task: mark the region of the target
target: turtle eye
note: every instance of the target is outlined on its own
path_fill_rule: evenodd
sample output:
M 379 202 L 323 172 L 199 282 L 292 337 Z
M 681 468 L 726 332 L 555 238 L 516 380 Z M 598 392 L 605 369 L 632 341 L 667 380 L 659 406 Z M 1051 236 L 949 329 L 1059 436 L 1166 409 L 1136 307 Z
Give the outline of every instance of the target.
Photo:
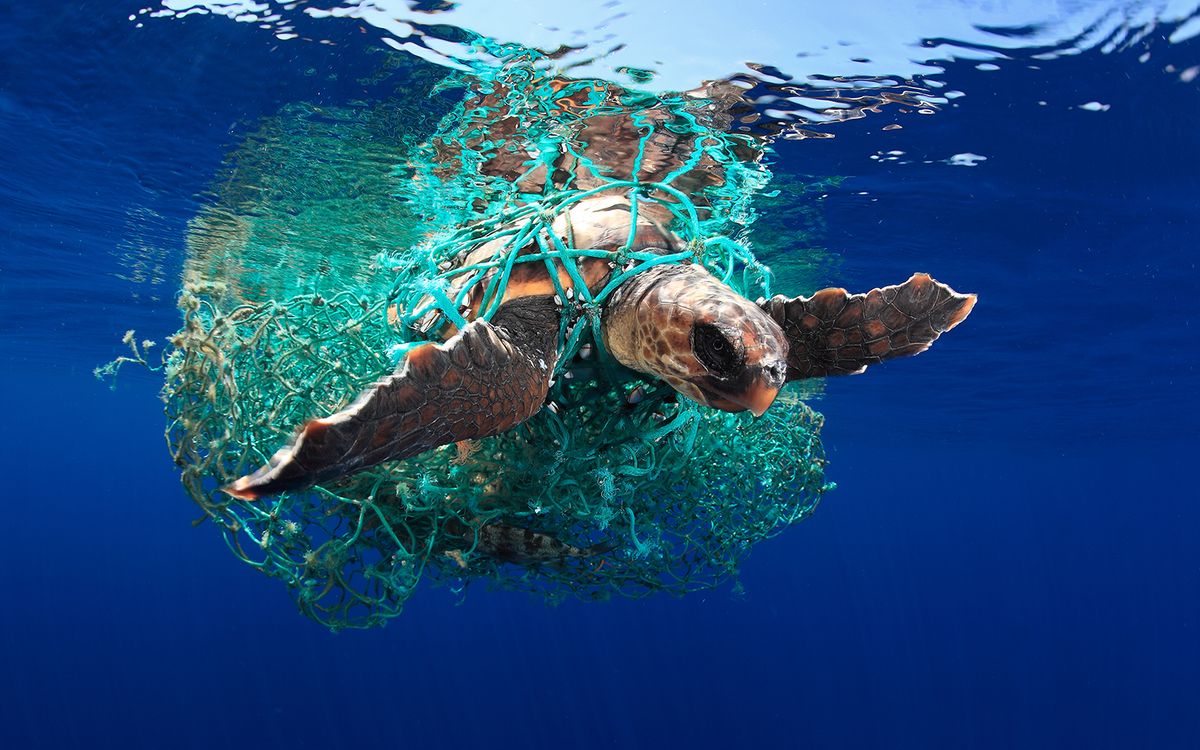
M 699 322 L 693 327 L 692 336 L 693 351 L 702 364 L 714 375 L 724 378 L 733 376 L 744 363 L 744 358 L 740 350 L 714 325 Z

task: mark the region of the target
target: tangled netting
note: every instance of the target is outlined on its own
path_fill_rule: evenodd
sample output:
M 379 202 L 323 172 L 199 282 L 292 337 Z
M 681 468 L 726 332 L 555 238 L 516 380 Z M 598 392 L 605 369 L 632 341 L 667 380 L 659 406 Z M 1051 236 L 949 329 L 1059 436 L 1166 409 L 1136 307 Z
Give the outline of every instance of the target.
M 567 81 L 515 62 L 498 71 L 461 78 L 469 91 L 413 160 L 400 169 L 405 205 L 431 227 L 427 241 L 362 259 L 374 280 L 331 294 L 306 293 L 263 302 L 232 301 L 223 281 L 190 274 L 180 301 L 185 323 L 174 339 L 167 372 L 168 441 L 188 493 L 218 525 L 235 556 L 287 584 L 305 614 L 333 628 L 375 626 L 398 614 L 422 577 L 461 590 L 475 579 L 557 600 L 570 596 L 593 599 L 706 589 L 732 578 L 751 547 L 808 515 L 825 489 L 819 415 L 786 392 L 763 419 L 726 414 L 674 398 L 672 390 L 619 367 L 604 353 L 597 327 L 606 297 L 630 276 L 662 263 L 698 262 L 749 298 L 769 294 L 770 274 L 732 234 L 750 222 L 749 196 L 766 181 L 764 169 L 712 118 L 729 115 L 712 93 L 649 98 L 594 81 Z M 479 316 L 493 316 L 515 264 L 534 263 L 576 274 L 577 259 L 607 257 L 615 270 L 603 288 L 591 290 L 577 277 L 572 291 L 558 289 L 566 307 L 559 329 L 562 351 L 546 409 L 506 435 L 439 448 L 415 459 L 387 463 L 324 486 L 249 502 L 228 496 L 219 487 L 261 465 L 305 420 L 340 410 L 369 384 L 395 369 L 410 348 L 435 335 L 418 323 L 431 315 L 461 326 L 465 294 L 475 284 L 487 285 Z M 634 236 L 613 251 L 574 246 L 549 227 L 575 204 L 601 192 L 628 195 L 635 217 L 640 205 L 665 207 L 686 247 L 666 254 L 633 248 Z M 636 149 L 625 173 L 597 162 L 577 135 L 602 117 L 633 123 Z M 656 140 L 669 133 L 679 160 L 655 162 Z M 460 259 L 490 241 L 503 249 L 479 263 Z M 487 123 L 517 121 L 503 140 Z M 521 167 L 515 175 L 495 166 L 511 155 Z M 574 159 L 571 175 L 556 180 L 566 154 Z

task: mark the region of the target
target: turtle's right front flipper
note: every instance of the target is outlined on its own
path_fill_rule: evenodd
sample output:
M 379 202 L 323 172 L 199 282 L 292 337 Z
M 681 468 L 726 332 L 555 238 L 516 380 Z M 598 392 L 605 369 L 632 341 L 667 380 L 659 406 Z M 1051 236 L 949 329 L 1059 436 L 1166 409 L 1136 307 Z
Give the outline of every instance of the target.
M 385 461 L 407 458 L 452 442 L 491 436 L 511 428 L 538 413 L 544 401 L 557 356 L 559 305 L 550 297 L 536 295 L 504 303 L 490 323 L 476 319 L 443 344 L 425 344 L 411 351 L 400 369 L 361 395 L 351 406 L 330 416 L 306 422 L 290 445 L 279 450 L 265 466 L 223 488 L 229 494 L 248 500 L 337 479 Z
M 890 359 L 917 354 L 925 350 L 943 333 L 956 326 L 969 315 L 976 301 L 975 294 L 961 294 L 921 272 L 901 284 L 875 289 L 865 294 L 851 294 L 840 288 L 823 289 L 810 297 L 787 298 L 776 296 L 761 303 L 761 307 L 780 325 L 789 343 L 787 380 L 824 376 L 861 373 L 868 366 Z

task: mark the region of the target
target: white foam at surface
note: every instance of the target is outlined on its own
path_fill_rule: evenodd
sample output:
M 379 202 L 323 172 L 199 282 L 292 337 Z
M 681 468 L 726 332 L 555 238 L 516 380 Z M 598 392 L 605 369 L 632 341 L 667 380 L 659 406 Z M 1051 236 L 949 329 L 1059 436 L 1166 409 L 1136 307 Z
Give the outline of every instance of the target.
M 1200 17 L 1194 17 L 1181 25 L 1169 38 L 1170 43 L 1179 43 L 1196 36 L 1200 31 Z
M 987 160 L 988 157 L 968 152 L 953 155 L 945 161 L 952 166 L 959 166 L 972 167 L 976 166 L 981 162 Z

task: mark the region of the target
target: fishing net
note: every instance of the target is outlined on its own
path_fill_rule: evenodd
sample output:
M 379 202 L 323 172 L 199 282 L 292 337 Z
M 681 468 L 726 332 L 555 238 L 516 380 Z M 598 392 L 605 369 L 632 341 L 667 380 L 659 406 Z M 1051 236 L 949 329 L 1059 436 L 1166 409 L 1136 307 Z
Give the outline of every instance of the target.
M 533 592 L 551 601 L 688 592 L 730 580 L 753 545 L 807 516 L 825 489 L 819 416 L 789 392 L 760 420 L 703 408 L 617 365 L 604 351 L 598 330 L 603 302 L 624 280 L 659 264 L 696 262 L 750 299 L 770 294 L 771 274 L 739 239 L 753 218 L 751 198 L 767 179 L 751 137 L 729 134 L 730 92 L 718 89 L 650 98 L 601 82 L 553 77 L 528 61 L 512 60 L 501 69 L 452 79 L 468 88 L 431 136 L 412 149 L 394 173 L 397 211 L 411 223 L 393 247 L 366 249 L 349 238 L 316 291 L 277 295 L 247 267 L 235 286 L 209 256 L 189 267 L 180 301 L 184 322 L 166 362 L 167 438 L 187 492 L 216 524 L 236 557 L 287 584 L 303 613 L 332 628 L 375 626 L 398 614 L 422 578 L 462 591 L 472 581 Z M 529 262 L 574 273 L 583 257 L 609 259 L 614 270 L 608 284 L 592 292 L 576 277 L 572 294 L 559 288 L 565 309 L 558 329 L 563 349 L 546 409 L 505 435 L 440 448 L 410 460 L 385 463 L 334 483 L 249 502 L 219 491 L 219 487 L 263 464 L 308 419 L 336 412 L 377 379 L 395 370 L 411 348 L 437 336 L 429 319 L 462 326 L 465 289 L 485 283 L 480 317 L 493 316 L 513 267 Z M 674 253 L 635 248 L 633 236 L 611 251 L 575 246 L 552 227 L 571 207 L 601 193 L 627 196 L 634 213 L 644 206 L 667 212 L 683 246 Z M 596 159 L 602 131 L 633 144 L 623 168 Z M 455 262 L 488 243 L 502 249 L 476 264 Z M 253 218 L 240 218 L 242 240 L 253 233 Z

